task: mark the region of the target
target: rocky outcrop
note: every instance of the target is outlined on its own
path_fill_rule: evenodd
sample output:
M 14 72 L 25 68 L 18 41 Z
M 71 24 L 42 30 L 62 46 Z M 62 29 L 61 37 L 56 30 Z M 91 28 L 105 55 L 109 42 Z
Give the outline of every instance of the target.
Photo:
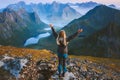
M 7 65 L 5 66 L 7 67 L 11 67 L 11 69 L 7 69 L 7 71 L 8 71 L 12 72 L 11 75 L 7 75 L 7 76 L 11 76 L 12 78 L 13 80 L 14 78 L 15 77 L 19 79 L 20 80 L 30 80 L 28 79 L 33 80 L 57 80 L 59 79 L 57 69 L 57 58 L 55 57 L 50 58 L 49 60 L 47 59 L 41 59 L 38 61 L 37 62 L 27 57 L 25 58 L 29 60 L 28 61 L 28 62 L 24 64 L 27 66 L 21 67 L 19 66 L 19 62 L 16 61 L 19 59 L 20 61 L 20 58 L 13 58 L 11 63 L 11 58 L 9 57 L 10 58 L 6 58 L 7 60 L 7 64 L 8 62 L 11 64 L 8 64 L 6 65 L 6 63 L 5 61 L 4 64 L 3 68 L 5 72 L 6 71 L 6 68 L 4 66 Z M 62 80 L 82 80 L 86 79 L 91 80 L 109 80 L 107 79 L 114 80 L 112 79 L 119 80 L 120 78 L 120 74 L 119 70 L 115 70 L 106 65 L 107 64 L 102 64 L 96 63 L 92 61 L 86 59 L 82 60 L 84 59 L 74 58 L 69 58 L 67 61 L 67 66 L 68 72 L 66 72 L 65 77 L 61 77 Z M 19 70 L 19 76 L 16 76 L 17 73 L 15 72 L 18 72 Z M 14 72 L 11 71 L 13 68 L 14 70 Z M 21 60 L 24 59 L 24 58 L 21 58 Z M 1 78 L 5 79 L 4 77 Z M 16 73 L 15 75 L 13 73 Z M 13 75 L 14 77 L 12 77 L 12 75 Z M 2 58 L 1 60 L 3 60 Z M 15 65 L 14 63 L 15 61 Z M 4 73 L 6 74 L 6 72 Z
M 0 14 L 0 39 L 4 39 L 3 40 L 13 37 L 11 36 L 14 35 L 14 31 L 20 29 L 21 29 L 21 30 L 25 28 L 26 26 L 24 22 L 19 15 L 15 14 L 17 13 L 12 10 L 7 8 L 8 9 L 6 9 L 1 13 Z M 21 25 L 23 26 L 20 26 Z
M 29 57 L 31 56 L 21 57 L 22 58 L 18 57 L 14 58 L 14 57 L 7 56 L 3 56 L 3 58 L 1 55 L 0 64 L 0 71 L 4 71 L 3 74 L 1 74 L 0 76 L 2 77 L 1 79 L 5 80 L 6 79 L 10 79 L 15 80 L 16 78 L 20 80 L 30 80 L 28 79 L 35 80 L 48 80 L 52 77 L 50 76 L 53 75 L 57 70 L 56 58 L 55 60 L 54 57 L 49 60 L 47 59 L 41 59 L 38 61 L 34 61 Z M 8 76 L 6 77 L 3 76 L 3 78 L 1 75 L 5 74 L 4 75 Z

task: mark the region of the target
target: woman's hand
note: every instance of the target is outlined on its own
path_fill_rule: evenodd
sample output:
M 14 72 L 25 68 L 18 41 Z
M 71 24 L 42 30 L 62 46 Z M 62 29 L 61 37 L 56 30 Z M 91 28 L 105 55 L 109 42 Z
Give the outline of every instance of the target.
M 79 33 L 83 32 L 83 29 L 78 29 L 77 33 L 78 32 Z
M 53 25 L 53 24 L 49 24 L 49 25 L 52 29 Z

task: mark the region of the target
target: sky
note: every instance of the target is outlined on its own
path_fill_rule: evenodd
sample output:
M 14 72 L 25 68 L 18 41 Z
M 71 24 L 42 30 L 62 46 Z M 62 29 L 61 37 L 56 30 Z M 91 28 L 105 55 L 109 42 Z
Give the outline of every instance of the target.
M 65 3 L 69 2 L 73 3 L 80 2 L 78 3 L 91 1 L 100 3 L 105 4 L 109 5 L 107 4 L 113 4 L 119 6 L 120 6 L 120 0 L 0 0 L 0 8 L 3 8 L 10 4 L 12 4 L 16 3 L 20 1 L 23 1 L 27 3 L 28 4 L 32 3 L 30 2 L 35 3 L 40 3 L 38 2 L 47 3 L 51 3 L 53 1 L 62 2 L 60 3 Z

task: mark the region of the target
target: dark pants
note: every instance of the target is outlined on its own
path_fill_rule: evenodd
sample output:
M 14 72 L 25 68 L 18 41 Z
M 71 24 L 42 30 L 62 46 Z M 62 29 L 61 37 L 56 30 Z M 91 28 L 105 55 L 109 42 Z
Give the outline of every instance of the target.
M 66 60 L 68 56 L 68 54 L 66 54 L 58 53 L 58 62 L 59 60 L 58 68 L 59 74 L 61 74 L 62 70 L 64 74 L 67 70 L 66 65 Z

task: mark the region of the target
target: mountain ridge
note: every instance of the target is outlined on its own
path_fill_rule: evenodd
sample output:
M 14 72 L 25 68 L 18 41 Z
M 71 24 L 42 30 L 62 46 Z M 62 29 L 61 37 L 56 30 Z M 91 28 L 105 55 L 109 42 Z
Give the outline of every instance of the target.
M 27 4 L 24 3 L 26 2 L 20 2 L 16 4 L 12 4 L 8 6 L 8 8 L 12 8 L 12 9 L 17 11 L 18 10 L 22 8 L 23 8 L 28 12 L 36 12 L 39 16 L 42 21 L 48 24 L 51 23 L 53 23 L 58 26 L 59 24 L 59 27 L 63 27 L 63 25 L 65 25 L 72 20 L 81 16 L 81 14 L 79 13 L 68 5 L 68 4 L 59 3 L 54 1 L 55 2 L 50 3 L 52 4 L 48 3 L 44 4 L 40 3 L 36 4 L 32 4 L 32 3 L 27 5 Z M 60 20 L 62 21 L 59 21 Z
M 102 55 L 103 56 L 109 57 L 105 55 L 105 54 L 109 54 L 110 53 L 105 51 L 105 52 L 103 52 L 104 54 L 100 53 L 101 50 L 103 51 L 103 48 L 105 50 L 106 48 L 109 48 L 107 46 L 105 47 L 106 46 L 98 45 L 98 42 L 100 44 L 99 38 L 101 36 L 103 37 L 103 36 L 107 36 L 107 38 L 110 45 L 113 45 L 112 43 L 111 44 L 108 38 L 110 37 L 108 35 L 110 34 L 110 35 L 112 37 L 113 34 L 117 35 L 120 34 L 119 32 L 119 27 L 120 27 L 119 20 L 118 20 L 120 16 L 120 11 L 106 6 L 104 5 L 98 6 L 91 10 L 86 15 L 78 19 L 74 20 L 73 22 L 70 23 L 70 24 L 69 23 L 67 27 L 69 27 L 70 28 L 71 27 L 72 31 L 74 27 L 74 31 L 76 31 L 77 29 L 80 28 L 79 25 L 81 26 L 81 28 L 83 28 L 84 29 L 84 33 L 81 33 L 83 34 L 86 35 L 86 39 L 83 38 L 82 42 L 79 43 L 79 41 L 81 41 L 80 39 L 76 39 L 77 41 L 75 42 L 75 41 L 73 41 L 74 43 L 71 43 L 73 45 L 73 44 L 79 44 L 78 47 L 76 51 L 73 49 L 74 47 L 71 47 L 71 49 L 70 49 L 72 52 L 75 52 L 78 53 L 79 51 L 81 51 L 81 54 L 85 54 L 89 52 L 89 55 L 92 55 L 92 53 L 95 53 L 95 55 L 93 54 L 94 56 L 97 56 L 97 55 L 99 56 Z M 119 41 L 119 37 L 118 36 L 116 37 L 116 36 L 113 36 L 113 39 L 117 39 Z M 66 31 L 71 31 L 67 29 L 65 26 L 64 28 Z M 117 52 L 115 50 L 114 54 L 119 52 L 119 49 L 117 50 Z M 113 41 L 114 45 L 117 43 L 115 41 Z M 115 30 L 111 30 L 112 27 L 114 27 L 113 29 L 115 29 Z M 101 33 L 101 34 L 99 33 L 101 31 L 102 32 L 104 31 L 104 33 Z M 106 44 L 106 42 L 103 41 L 104 44 Z M 113 48 L 109 49 L 113 51 Z M 116 54 L 116 58 L 119 54 Z M 70 34 L 70 32 L 67 32 L 68 34 Z M 116 45 L 117 47 L 119 47 L 119 45 Z M 95 34 L 99 34 L 99 35 L 95 35 Z M 101 46 L 101 50 L 99 50 Z M 115 30 L 116 30 L 116 33 L 115 33 Z M 97 50 L 97 52 L 94 51 Z M 116 30 L 117 28 L 118 30 Z M 86 42 L 84 42 L 86 40 Z M 92 29 L 92 32 L 91 29 Z M 108 13 L 110 13 L 108 14 Z M 73 26 L 75 26 L 73 27 Z M 75 28 L 75 27 L 77 27 Z M 105 34 L 103 35 L 103 34 Z M 93 37 L 93 36 L 95 36 Z M 90 40 L 92 40 L 90 41 Z M 97 47 L 99 47 L 97 48 Z M 77 51 L 77 50 L 79 50 Z M 97 54 L 97 53 L 99 53 Z M 106 31 L 106 32 L 105 31 Z M 88 38 L 89 37 L 89 38 Z M 97 38 L 98 38 L 98 39 Z M 98 49 L 98 50 L 97 49 Z M 74 50 L 74 51 L 73 51 Z M 83 51 L 82 51 L 83 50 Z M 92 52 L 91 52 L 92 51 Z M 112 54 L 113 55 L 113 54 Z M 112 57 L 112 56 L 111 57 Z
M 18 12 L 15 11 L 11 9 L 7 8 L 1 13 L 0 14 L 0 29 L 1 27 L 0 32 L 1 32 L 0 37 L 0 44 L 4 45 L 8 45 L 21 46 L 23 45 L 25 40 L 30 37 L 33 36 L 38 35 L 40 33 L 44 32 L 44 28 L 46 28 L 49 26 L 44 23 L 38 18 L 36 13 L 28 13 L 23 10 L 23 12 L 18 11 Z M 15 42 L 16 40 L 16 44 Z

